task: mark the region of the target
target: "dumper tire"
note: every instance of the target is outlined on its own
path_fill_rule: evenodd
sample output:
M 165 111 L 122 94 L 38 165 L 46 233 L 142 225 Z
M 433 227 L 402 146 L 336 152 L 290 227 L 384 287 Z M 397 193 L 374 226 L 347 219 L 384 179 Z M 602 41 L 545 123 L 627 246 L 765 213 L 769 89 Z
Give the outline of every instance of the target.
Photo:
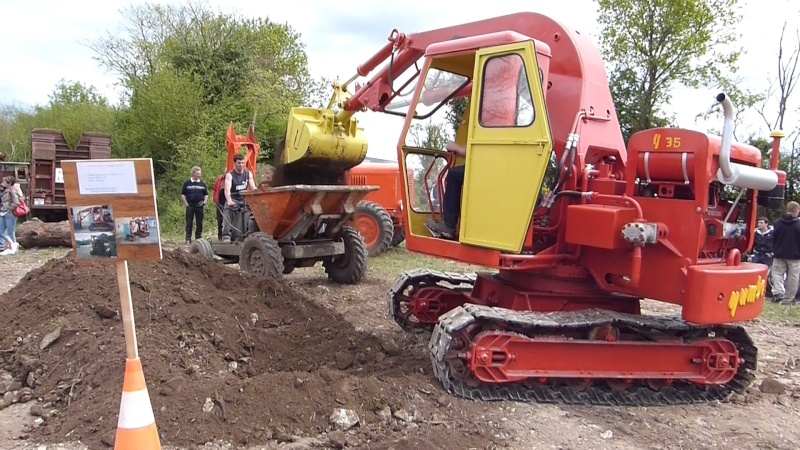
M 398 227 L 394 229 L 393 236 L 391 243 L 391 247 L 396 247 L 400 245 L 401 243 L 405 241 L 405 231 L 403 227 Z
M 281 278 L 284 270 L 283 258 L 281 249 L 278 243 L 272 236 L 259 232 L 251 234 L 244 240 L 240 254 L 239 262 L 240 268 L 249 273 L 271 280 L 277 280 Z
M 323 267 L 330 280 L 339 284 L 356 284 L 361 280 L 366 271 L 368 254 L 363 238 L 357 230 L 349 226 L 344 226 L 339 235 L 344 244 L 345 249 L 345 253 L 330 259 L 323 261 Z
M 191 245 L 189 249 L 189 254 L 197 254 L 202 256 L 210 260 L 214 260 L 214 254 L 213 249 L 209 241 L 202 239 L 196 239 Z
M 393 240 L 394 224 L 391 217 L 388 213 L 380 204 L 370 201 L 361 201 L 356 206 L 352 222 L 353 227 L 360 233 L 365 243 L 369 256 L 374 257 L 379 255 L 389 249 Z

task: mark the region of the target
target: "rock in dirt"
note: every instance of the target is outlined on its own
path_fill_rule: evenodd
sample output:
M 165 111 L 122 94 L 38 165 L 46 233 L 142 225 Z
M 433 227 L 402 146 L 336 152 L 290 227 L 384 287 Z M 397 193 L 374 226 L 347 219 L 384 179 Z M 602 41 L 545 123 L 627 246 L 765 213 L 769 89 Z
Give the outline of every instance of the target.
M 61 335 L 61 327 L 59 327 L 54 330 L 43 337 L 39 347 L 40 350 L 44 350 L 54 343 Z
M 37 404 L 33 405 L 32 405 L 30 409 L 30 413 L 32 416 L 39 417 L 44 415 L 44 409 L 41 405 Z
M 14 392 L 10 391 L 7 391 L 3 396 L 1 400 L 0 398 L 0 409 L 3 409 L 13 404 L 15 396 Z
M 777 380 L 770 378 L 766 378 L 768 379 L 764 379 L 760 385 L 761 392 L 768 394 L 782 394 L 787 390 L 786 385 Z
M 336 353 L 336 361 L 337 367 L 341 370 L 345 370 L 349 368 L 353 365 L 354 361 L 354 357 L 350 354 L 342 352 Z
M 332 413 L 329 420 L 338 430 L 347 431 L 359 423 L 359 418 L 357 413 L 351 409 L 337 408 Z
M 390 406 L 386 406 L 382 408 L 377 412 L 378 416 L 383 423 L 387 423 L 391 418 L 392 416 L 392 412 Z
M 383 342 L 382 347 L 388 355 L 393 357 L 401 355 L 402 353 L 401 349 L 393 342 L 388 341 L 390 342 Z
M 412 422 L 414 419 L 413 415 L 404 409 L 400 409 L 396 411 L 395 411 L 393 415 L 393 417 L 394 417 L 402 422 Z
M 331 433 L 329 439 L 329 445 L 335 449 L 344 449 L 347 445 L 347 438 L 346 434 L 342 431 L 336 431 Z
M 95 313 L 102 318 L 106 319 L 110 319 L 114 318 L 118 316 L 117 312 L 106 305 L 97 305 L 92 307 Z
M 156 422 L 164 445 L 190 447 L 221 440 L 233 443 L 236 448 L 265 444 L 266 436 L 322 436 L 336 429 L 328 420 L 336 407 L 352 411 L 352 419 L 362 423 L 380 423 L 382 407 L 389 404 L 393 410 L 412 410 L 405 386 L 424 385 L 431 381 L 418 370 L 429 365 L 428 353 L 404 351 L 370 334 L 359 330 L 338 314 L 299 293 L 290 284 L 270 282 L 181 250 L 166 251 L 161 262 L 129 262 L 132 295 L 140 354 Z M 114 310 L 120 305 L 114 265 L 78 265 L 69 257 L 54 259 L 27 274 L 14 288 L 0 296 L 5 318 L 0 324 L 0 348 L 15 349 L 4 355 L 5 366 L 13 376 L 17 391 L 30 372 L 35 373 L 35 387 L 22 397 L 46 399 L 48 411 L 57 411 L 30 434 L 31 438 L 46 444 L 80 440 L 90 448 L 105 448 L 104 439 L 115 431 L 125 364 L 123 327 Z M 423 437 L 441 448 L 484 448 L 489 441 L 476 435 L 465 434 L 454 428 Z M 382 440 L 386 445 L 403 447 L 410 429 L 385 427 L 371 439 L 370 446 Z M 42 340 L 28 337 L 49 334 L 64 323 L 59 338 L 41 350 Z M 12 389 L 6 394 L 12 402 L 16 395 Z M 472 407 L 465 401 L 452 408 Z M 203 410 L 206 398 L 213 407 Z M 432 401 L 431 408 L 441 408 Z M 361 429 L 354 426 L 347 433 Z

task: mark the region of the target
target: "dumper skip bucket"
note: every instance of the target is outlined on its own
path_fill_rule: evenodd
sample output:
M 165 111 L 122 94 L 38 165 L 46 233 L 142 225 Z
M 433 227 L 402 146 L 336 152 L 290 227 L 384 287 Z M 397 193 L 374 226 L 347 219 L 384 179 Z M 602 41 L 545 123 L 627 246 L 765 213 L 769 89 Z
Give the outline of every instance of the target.
M 347 221 L 354 210 L 356 204 L 370 192 L 378 190 L 380 186 L 318 185 L 293 185 L 273 188 L 262 189 L 242 194 L 249 206 L 256 222 L 261 232 L 272 236 L 279 241 L 285 238 L 291 238 L 291 233 L 306 216 L 324 216 L 330 219 L 338 218 L 342 221 Z

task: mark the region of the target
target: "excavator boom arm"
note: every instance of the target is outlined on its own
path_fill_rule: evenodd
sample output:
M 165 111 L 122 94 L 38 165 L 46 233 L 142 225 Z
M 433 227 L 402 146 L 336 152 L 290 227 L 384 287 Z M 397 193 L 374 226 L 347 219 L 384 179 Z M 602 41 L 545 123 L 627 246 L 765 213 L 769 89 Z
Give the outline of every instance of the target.
M 389 62 L 376 73 L 372 77 L 366 84 L 360 87 L 344 105 L 344 110 L 357 111 L 366 108 L 381 113 L 397 94 L 391 87 L 396 76 L 401 74 L 423 57 L 428 46 L 436 43 L 502 31 L 515 31 L 534 38 L 541 33 L 536 31 L 536 23 L 531 16 L 539 16 L 532 13 L 519 13 L 515 14 L 411 34 L 405 34 L 395 29 L 389 35 L 387 44 L 365 62 L 357 67 L 357 74 L 351 81 L 359 76 L 366 77 L 382 63 Z
M 607 156 L 615 157 L 614 173 L 622 174 L 626 163 L 626 153 L 623 139 L 609 88 L 603 60 L 593 43 L 581 33 L 567 28 L 551 18 L 537 13 L 524 12 L 463 24 L 405 35 L 395 29 L 391 33 L 385 46 L 357 68 L 357 74 L 348 83 L 360 76 L 367 76 L 377 69 L 367 83 L 358 87 L 352 96 L 339 106 L 350 114 L 366 109 L 383 113 L 402 89 L 393 85 L 397 77 L 418 62 L 431 44 L 504 31 L 513 31 L 546 43 L 552 50 L 547 96 L 548 113 L 557 156 L 561 157 L 568 145 L 576 145 L 576 157 L 575 162 L 579 173 L 583 165 Z
M 360 111 L 369 110 L 388 113 L 392 102 L 407 86 L 395 85 L 398 78 L 421 59 L 432 44 L 510 31 L 532 38 L 549 46 L 551 53 L 546 85 L 546 111 L 552 135 L 554 152 L 559 161 L 569 152 L 570 178 L 566 179 L 563 188 L 574 189 L 585 166 L 609 158 L 614 160 L 612 172 L 622 178 L 628 158 L 609 87 L 603 60 L 594 44 L 588 37 L 542 14 L 523 12 L 409 35 L 393 29 L 384 47 L 358 67 L 354 76 L 341 85 L 335 85 L 334 99 L 329 108 L 293 108 L 289 115 L 285 144 L 280 152 L 279 163 L 301 173 L 326 171 L 340 173 L 362 162 L 367 152 L 366 136 L 353 116 Z M 367 83 L 357 87 L 351 96 L 347 86 L 360 76 L 367 76 L 377 69 Z M 468 95 L 469 84 L 457 95 Z M 427 104 L 435 99 L 423 97 L 422 101 Z

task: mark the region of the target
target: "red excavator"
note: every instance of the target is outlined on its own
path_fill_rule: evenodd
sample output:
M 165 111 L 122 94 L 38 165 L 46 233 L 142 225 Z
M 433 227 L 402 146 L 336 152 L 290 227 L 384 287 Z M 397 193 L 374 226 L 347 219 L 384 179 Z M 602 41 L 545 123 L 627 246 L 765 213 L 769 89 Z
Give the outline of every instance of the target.
M 134 218 L 129 221 L 129 231 L 125 238 L 125 239 L 130 241 L 134 241 L 138 238 L 145 238 L 150 235 L 148 222 L 146 217 L 141 217 L 139 218 Z
M 348 185 L 378 185 L 380 189 L 370 193 L 360 202 L 356 205 L 352 223 L 362 236 L 364 240 L 370 257 L 378 256 L 390 248 L 399 246 L 405 239 L 405 214 L 403 210 L 404 188 L 401 174 L 395 161 L 380 160 L 376 158 L 366 158 L 365 162 L 354 167 L 348 171 Z M 413 170 L 408 170 L 407 174 L 413 190 Z
M 520 13 L 415 34 L 391 33 L 385 46 L 357 69 L 357 75 L 336 89 L 332 106 L 319 112 L 318 120 L 329 126 L 307 126 L 304 133 L 287 133 L 287 147 L 292 153 L 313 155 L 318 167 L 325 156 L 341 158 L 355 113 L 367 109 L 405 117 L 397 149 L 401 172 L 419 166 L 418 160 L 442 161 L 435 189 L 444 194 L 442 207 L 426 210 L 405 208 L 407 250 L 495 269 L 474 275 L 419 269 L 401 275 L 389 293 L 389 312 L 401 328 L 432 330 L 429 348 L 434 374 L 450 394 L 471 399 L 535 401 L 609 405 L 665 405 L 723 400 L 747 387 L 755 377 L 757 349 L 741 323 L 758 317 L 763 311 L 767 266 L 743 262 L 741 255 L 751 249 L 758 206 L 781 208 L 786 174 L 777 169 L 781 133 L 775 132 L 770 169 L 763 169 L 759 149 L 732 140 L 733 106 L 726 94 L 716 96 L 725 116 L 722 137 L 680 128 L 660 128 L 637 132 L 625 146 L 600 53 L 587 36 L 538 13 Z M 468 107 L 453 140 L 467 150 L 464 156 L 407 144 L 412 125 L 460 98 L 468 98 Z M 647 314 L 642 311 L 643 298 L 680 307 L 680 318 Z M 457 220 L 452 238 L 434 237 L 429 219 L 454 215 Z M 385 63 L 381 68 L 351 94 L 346 86 Z M 405 205 L 411 196 L 407 179 L 404 183 Z M 323 148 L 327 136 L 339 143 Z M 454 174 L 463 174 L 463 188 Z
M 89 208 L 85 208 L 75 213 L 74 222 L 76 231 L 82 229 L 84 221 L 88 218 L 92 218 L 89 222 L 88 229 L 90 231 L 113 231 L 114 227 L 114 220 L 111 210 L 106 207 L 100 206 L 94 206 Z

